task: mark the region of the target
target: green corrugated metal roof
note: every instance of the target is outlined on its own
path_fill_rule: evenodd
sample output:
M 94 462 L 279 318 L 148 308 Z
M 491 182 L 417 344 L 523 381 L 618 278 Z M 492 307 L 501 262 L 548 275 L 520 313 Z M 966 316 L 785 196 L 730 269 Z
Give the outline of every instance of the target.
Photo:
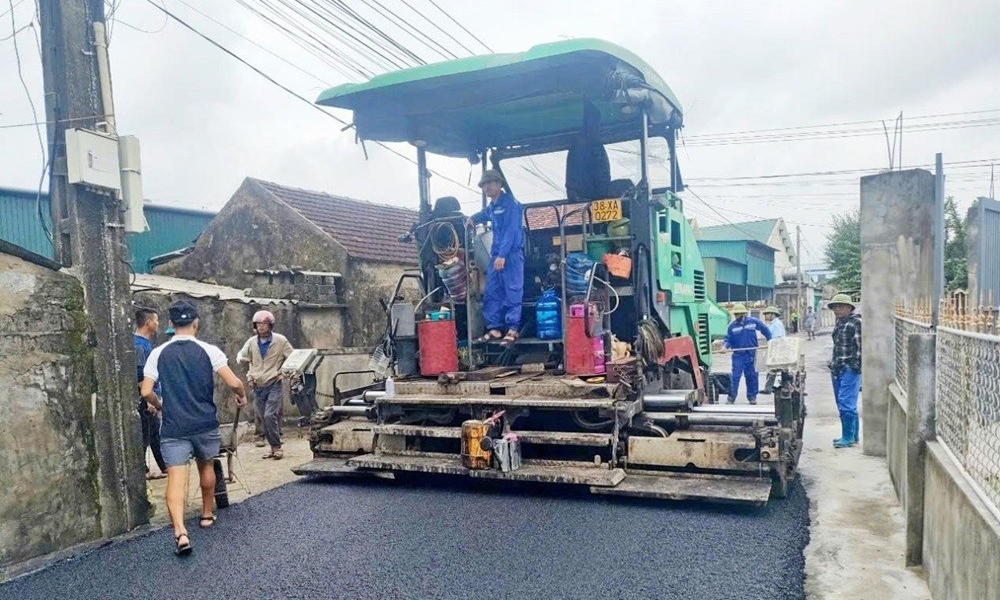
M 751 286 L 770 288 L 774 288 L 774 261 L 765 259 L 757 256 L 751 255 L 747 257 L 747 264 L 746 268 L 747 272 L 747 284 Z
M 698 240 L 711 241 L 725 241 L 752 240 L 767 245 L 774 229 L 778 222 L 778 218 L 765 220 L 739 223 L 705 227 L 700 228 L 698 235 Z
M 383 74 L 363 83 L 339 85 L 322 93 L 316 103 L 351 110 L 360 138 L 388 142 L 424 142 L 428 152 L 465 158 L 484 148 L 529 146 L 542 151 L 565 149 L 580 130 L 584 98 L 594 104 L 602 113 L 601 133 L 604 143 L 637 138 L 640 121 L 639 111 L 621 111 L 624 89 L 639 90 L 650 109 L 651 124 L 679 128 L 682 124 L 682 108 L 671 90 L 647 62 L 620 46 L 596 39 L 573 39 L 534 46 L 524 53 L 494 54 L 457 59 Z
M 745 266 L 722 258 L 716 258 L 716 282 L 726 283 L 728 284 L 742 286 L 747 284 L 747 270 Z
M 214 217 L 213 213 L 152 205 L 144 206 L 144 212 L 149 228 L 147 232 L 127 235 L 127 243 L 131 251 L 133 267 L 137 273 L 151 273 L 149 258 L 178 250 L 192 245 L 197 237 Z
M 704 240 L 700 239 L 696 242 L 703 257 L 712 257 L 723 258 L 741 264 L 746 264 L 747 254 L 746 241 L 742 240 Z
M 41 211 L 47 227 L 52 230 L 49 214 L 49 202 L 47 194 L 41 194 L 40 203 L 36 192 L 0 188 L 0 238 L 11 243 L 48 258 L 53 258 L 54 252 L 42 226 L 37 212 Z
M 150 230 L 144 233 L 126 235 L 134 270 L 140 273 L 150 273 L 149 258 L 190 246 L 215 215 L 209 212 L 146 204 L 144 211 Z M 36 206 L 37 192 L 0 188 L 0 238 L 48 258 L 54 258 L 54 251 L 44 232 L 38 213 L 39 207 L 51 231 L 49 199 L 47 194 L 41 194 L 40 207 Z

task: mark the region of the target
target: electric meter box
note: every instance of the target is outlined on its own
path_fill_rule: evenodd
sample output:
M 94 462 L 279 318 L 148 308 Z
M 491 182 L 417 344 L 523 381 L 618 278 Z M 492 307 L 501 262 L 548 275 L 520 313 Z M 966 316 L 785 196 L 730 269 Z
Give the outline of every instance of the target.
M 67 169 L 68 183 L 88 185 L 114 191 L 121 190 L 121 179 L 118 138 L 88 130 L 78 129 L 68 129 L 66 135 Z

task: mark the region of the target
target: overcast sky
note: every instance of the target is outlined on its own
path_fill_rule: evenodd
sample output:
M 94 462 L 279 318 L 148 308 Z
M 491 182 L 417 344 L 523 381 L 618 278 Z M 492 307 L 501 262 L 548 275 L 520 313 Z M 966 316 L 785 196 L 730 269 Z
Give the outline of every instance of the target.
M 535 44 L 573 37 L 598 37 L 622 45 L 647 60 L 670 85 L 685 109 L 685 145 L 680 154 L 686 181 L 702 200 L 685 193 L 687 210 L 701 225 L 782 216 L 792 229 L 802 225 L 805 263 L 819 262 L 831 215 L 857 207 L 858 174 L 761 179 L 757 176 L 889 167 L 885 136 L 852 134 L 881 124 L 838 125 L 884 118 L 891 131 L 897 113 L 904 111 L 903 165 L 932 165 L 935 152 L 943 152 L 946 163 L 1000 158 L 1000 3 L 995 0 L 931 1 L 745 2 L 534 0 L 479 1 L 435 0 L 440 6 L 497 52 L 522 51 Z M 367 161 L 351 132 L 340 132 L 342 125 L 294 98 L 165 16 L 145 0 L 120 0 L 113 31 L 111 58 L 118 131 L 141 139 L 145 196 L 156 203 L 199 208 L 220 209 L 246 176 L 374 201 L 416 207 L 415 166 L 369 143 Z M 296 65 L 290 66 L 176 0 L 161 0 L 168 9 L 302 95 L 312 100 L 324 89 L 349 79 L 292 43 L 235 0 L 184 0 L 190 5 Z M 32 0 L 0 0 L 0 187 L 36 188 L 43 163 L 34 127 L 2 127 L 34 121 L 18 72 L 13 43 L 10 4 L 17 29 L 29 24 L 36 14 Z M 947 192 L 964 206 L 989 191 L 989 163 L 947 166 Z M 41 64 L 32 28 L 17 34 L 23 75 L 43 121 Z M 824 128 L 779 132 L 780 141 L 749 143 L 746 134 L 709 146 L 710 134 L 825 124 Z M 486 52 L 426 0 L 407 0 L 473 49 Z M 464 184 L 471 177 L 468 163 L 431 157 L 430 167 Z M 478 199 L 474 191 L 434 178 L 432 195 L 454 194 L 471 205 Z M 522 201 L 557 197 L 544 183 L 524 181 Z M 811 131 L 846 132 L 843 137 L 790 141 L 789 136 Z M 561 184 L 562 164 L 542 161 L 541 167 Z M 382 4 L 408 15 L 402 0 L 381 0 Z M 414 27 L 432 28 L 411 13 Z M 414 149 L 400 144 L 399 151 L 414 157 Z M 612 154 L 617 164 L 628 157 Z

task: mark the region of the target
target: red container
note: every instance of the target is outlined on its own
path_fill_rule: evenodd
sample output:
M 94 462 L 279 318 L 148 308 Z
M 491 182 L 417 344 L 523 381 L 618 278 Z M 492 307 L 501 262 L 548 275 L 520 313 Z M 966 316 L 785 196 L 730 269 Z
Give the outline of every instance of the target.
M 425 376 L 437 376 L 443 373 L 455 372 L 459 369 L 456 326 L 454 320 L 431 321 L 425 320 L 417 323 L 420 375 Z
M 582 304 L 570 306 L 570 315 L 568 319 L 566 339 L 566 362 L 565 369 L 566 373 L 574 375 L 592 375 L 605 373 L 604 350 L 602 337 L 596 333 L 600 320 L 600 315 L 595 304 L 590 304 L 590 324 L 592 337 L 588 336 L 585 329 L 584 308 Z

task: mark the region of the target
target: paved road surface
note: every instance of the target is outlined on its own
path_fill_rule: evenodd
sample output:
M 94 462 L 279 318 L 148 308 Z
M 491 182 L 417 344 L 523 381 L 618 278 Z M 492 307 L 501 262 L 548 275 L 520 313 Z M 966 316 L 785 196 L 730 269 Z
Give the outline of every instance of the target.
M 444 488 L 402 483 L 328 483 L 297 482 L 256 496 L 223 511 L 214 529 L 202 531 L 192 522 L 193 555 L 176 559 L 169 529 L 106 546 L 84 556 L 0 586 L 0 600 L 41 600 L 105 598 L 251 599 L 320 598 L 616 598 L 803 599 L 803 550 L 808 538 L 808 501 L 799 483 L 787 499 L 758 510 L 654 503 L 568 494 L 563 490 L 530 488 L 520 495 L 455 482 Z

